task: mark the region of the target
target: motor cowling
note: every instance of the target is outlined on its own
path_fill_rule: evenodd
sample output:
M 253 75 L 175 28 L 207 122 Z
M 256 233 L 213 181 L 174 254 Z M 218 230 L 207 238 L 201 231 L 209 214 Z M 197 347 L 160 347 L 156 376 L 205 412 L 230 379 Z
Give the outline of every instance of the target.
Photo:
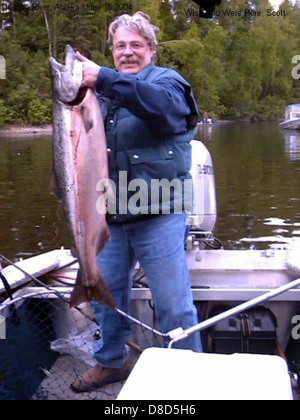
M 212 232 L 216 223 L 217 215 L 217 207 L 215 183 L 214 171 L 211 154 L 202 142 L 197 140 L 192 140 L 191 144 L 192 148 L 192 165 L 190 173 L 191 173 L 193 180 L 193 187 L 194 191 L 193 200 L 193 210 L 189 216 L 190 231 L 201 231 Z

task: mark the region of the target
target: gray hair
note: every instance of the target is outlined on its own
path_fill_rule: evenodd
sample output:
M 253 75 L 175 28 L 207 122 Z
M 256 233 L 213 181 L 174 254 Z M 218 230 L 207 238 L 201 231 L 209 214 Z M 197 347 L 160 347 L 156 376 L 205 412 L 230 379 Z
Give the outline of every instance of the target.
M 109 29 L 109 36 L 108 41 L 111 47 L 113 44 L 113 40 L 116 30 L 121 26 L 126 26 L 133 30 L 137 32 L 147 40 L 150 46 L 155 49 L 157 44 L 156 33 L 159 29 L 159 28 L 151 24 L 150 17 L 143 12 L 139 11 L 132 15 L 124 14 L 118 17 L 110 24 Z

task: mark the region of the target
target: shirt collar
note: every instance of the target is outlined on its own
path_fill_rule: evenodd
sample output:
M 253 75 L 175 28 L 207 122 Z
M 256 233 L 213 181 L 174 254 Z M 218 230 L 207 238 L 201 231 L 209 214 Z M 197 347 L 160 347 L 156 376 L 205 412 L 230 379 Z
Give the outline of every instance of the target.
M 151 59 L 151 62 L 145 67 L 136 74 L 136 75 L 138 78 L 143 80 L 146 79 L 149 74 L 154 67 L 155 66 L 153 61 Z

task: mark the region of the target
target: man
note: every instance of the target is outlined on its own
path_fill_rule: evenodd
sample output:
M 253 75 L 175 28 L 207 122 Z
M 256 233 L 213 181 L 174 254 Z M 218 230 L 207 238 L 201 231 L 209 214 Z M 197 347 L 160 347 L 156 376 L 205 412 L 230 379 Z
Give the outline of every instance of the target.
M 178 204 L 176 196 L 171 193 L 167 204 L 160 196 L 157 202 L 146 201 L 146 206 L 132 209 L 128 204 L 133 193 L 127 189 L 130 180 L 142 180 L 150 189 L 152 179 L 179 180 L 181 185 L 190 177 L 191 153 L 190 144 L 198 117 L 196 104 L 189 83 L 173 70 L 156 67 L 153 62 L 157 44 L 155 32 L 157 28 L 150 23 L 149 17 L 140 11 L 132 16 L 122 14 L 109 27 L 109 39 L 116 69 L 100 67 L 77 52 L 77 56 L 83 63 L 83 86 L 95 88 L 105 121 L 110 179 L 116 184 L 117 208 L 115 213 L 107 216 L 112 239 L 98 256 L 98 265 L 113 295 L 117 307 L 127 313 L 132 283 L 132 271 L 137 260 L 144 269 L 152 294 L 160 330 L 165 333 L 179 327 L 188 328 L 197 323 L 197 313 L 193 303 L 185 257 L 184 242 L 186 227 L 186 213 L 173 211 Z M 127 343 L 131 327 L 130 322 L 111 309 L 93 301 L 93 309 L 100 326 L 101 335 L 96 345 L 95 356 L 98 364 L 80 377 L 72 384 L 72 389 L 77 392 L 89 391 L 126 378 L 129 373 L 127 366 Z M 195 334 L 179 342 L 178 347 L 191 349 L 197 352 L 202 352 L 200 334 Z M 122 183 L 126 180 L 126 211 L 121 209 L 124 198 Z M 169 212 L 165 211 L 166 203 L 169 207 Z M 181 211 L 183 205 L 181 196 Z

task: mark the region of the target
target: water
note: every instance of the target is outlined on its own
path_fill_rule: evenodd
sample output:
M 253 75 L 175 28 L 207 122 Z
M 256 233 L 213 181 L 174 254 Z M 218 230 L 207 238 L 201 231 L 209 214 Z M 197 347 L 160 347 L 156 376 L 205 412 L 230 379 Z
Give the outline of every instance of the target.
M 10 258 L 19 257 L 25 257 L 47 251 L 64 245 L 69 246 L 69 237 L 63 212 L 55 197 L 50 194 L 49 183 L 52 165 L 52 146 L 51 137 L 39 138 L 4 138 L 0 138 L 0 252 Z
M 300 237 L 300 133 L 280 130 L 277 123 L 228 123 L 210 127 L 203 127 L 198 134 L 211 152 L 214 164 L 218 206 L 218 218 L 215 235 L 220 238 L 227 249 L 258 248 L 266 248 L 272 243 L 289 243 L 293 237 Z
M 231 123 L 218 125 L 211 127 L 203 127 L 198 134 L 210 151 L 214 162 L 217 193 L 218 213 L 215 235 L 221 239 L 226 249 L 267 248 L 274 243 L 281 246 L 288 243 L 294 238 L 300 238 L 300 133 L 280 130 L 277 123 Z M 63 212 L 55 197 L 49 193 L 49 183 L 52 165 L 52 150 L 51 137 L 27 138 L 0 138 L 0 252 L 10 258 L 24 257 L 48 251 L 61 246 L 70 247 L 70 240 Z

